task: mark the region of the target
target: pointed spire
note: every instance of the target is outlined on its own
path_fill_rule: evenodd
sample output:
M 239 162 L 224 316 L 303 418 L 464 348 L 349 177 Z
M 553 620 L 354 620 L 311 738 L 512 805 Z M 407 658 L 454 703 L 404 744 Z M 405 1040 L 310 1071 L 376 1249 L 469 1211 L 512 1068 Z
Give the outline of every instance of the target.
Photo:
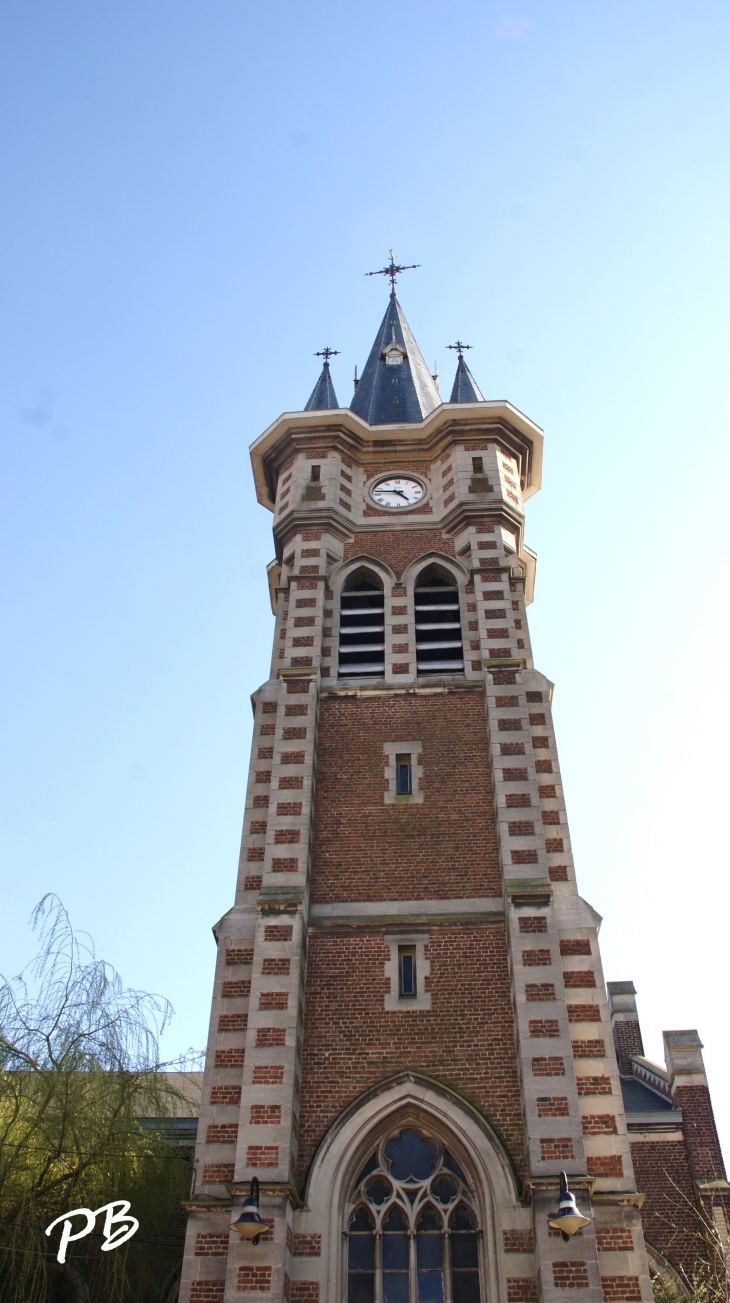
M 463 354 L 460 351 L 457 368 L 449 403 L 466 403 L 484 401 L 484 397 L 480 390 L 465 361 Z
M 320 376 L 304 409 L 305 410 L 320 410 L 338 408 L 339 405 L 336 396 L 330 374 L 329 361 L 325 358 Z M 331 355 L 333 351 L 327 350 Z
M 441 403 L 437 388 L 403 313 L 394 291 L 350 405 L 354 412 L 371 425 L 420 422 Z

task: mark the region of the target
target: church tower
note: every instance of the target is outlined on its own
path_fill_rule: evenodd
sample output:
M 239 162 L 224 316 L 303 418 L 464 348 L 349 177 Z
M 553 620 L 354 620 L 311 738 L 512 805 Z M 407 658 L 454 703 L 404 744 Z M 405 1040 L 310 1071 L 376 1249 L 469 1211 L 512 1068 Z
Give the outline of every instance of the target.
M 259 503 L 273 513 L 276 560 L 268 566 L 275 625 L 270 677 L 253 695 L 254 734 L 235 904 L 215 927 L 218 957 L 180 1303 L 399 1303 L 652 1303 L 652 1288 L 627 1120 L 613 1034 L 628 1076 L 643 1060 L 632 983 L 616 983 L 607 997 L 598 945 L 599 915 L 578 895 L 551 715 L 552 684 L 533 664 L 527 616 L 535 581 L 535 556 L 524 541 L 524 503 L 541 487 L 542 430 L 508 402 L 484 400 L 459 346 L 454 390 L 444 402 L 407 323 L 394 289 L 350 408 L 338 406 L 327 355 L 305 410 L 280 416 L 250 448 Z M 651 1097 L 644 1113 L 681 1134 L 682 1112 L 672 1101 L 674 1076 L 661 1082 L 636 1070 L 636 1088 Z M 563 1171 L 586 1222 L 570 1238 L 552 1228 Z M 236 1225 L 254 1178 L 260 1183 L 261 1235 L 255 1244 Z M 727 1189 L 715 1131 L 702 1162 L 724 1201 Z M 695 1055 L 684 1089 L 697 1085 L 702 1068 L 697 1034 L 676 1056 Z

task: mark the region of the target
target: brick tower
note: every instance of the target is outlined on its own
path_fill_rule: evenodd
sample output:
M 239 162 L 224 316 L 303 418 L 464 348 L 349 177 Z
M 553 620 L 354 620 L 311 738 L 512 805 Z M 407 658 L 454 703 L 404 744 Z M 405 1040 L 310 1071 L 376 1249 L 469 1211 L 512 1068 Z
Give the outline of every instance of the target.
M 524 544 L 523 502 L 541 487 L 542 431 L 507 402 L 484 401 L 460 350 L 451 400 L 443 403 L 394 292 L 350 408 L 338 406 L 327 360 L 305 411 L 283 414 L 251 447 L 258 502 L 273 512 L 277 559 L 268 567 L 275 628 L 270 677 L 253 695 L 254 735 L 235 905 L 215 927 L 218 959 L 180 1303 L 232 1303 L 247 1294 L 264 1303 L 578 1303 L 651 1302 L 652 1286 L 613 1032 L 626 1078 L 681 1129 L 682 1114 L 643 1056 L 630 983 L 617 983 L 607 999 L 597 940 L 599 917 L 577 892 L 551 715 L 552 684 L 533 666 L 526 612 L 534 588 L 535 556 Z M 547 1224 L 556 1212 L 561 1170 L 591 1223 L 567 1242 Z M 257 1245 L 231 1231 L 254 1176 L 260 1180 L 264 1231 Z M 716 1155 L 699 1143 L 688 1189 L 705 1163 L 721 1203 L 728 1187 Z M 686 1075 L 685 1097 L 701 1089 L 696 1043 L 671 1050 Z

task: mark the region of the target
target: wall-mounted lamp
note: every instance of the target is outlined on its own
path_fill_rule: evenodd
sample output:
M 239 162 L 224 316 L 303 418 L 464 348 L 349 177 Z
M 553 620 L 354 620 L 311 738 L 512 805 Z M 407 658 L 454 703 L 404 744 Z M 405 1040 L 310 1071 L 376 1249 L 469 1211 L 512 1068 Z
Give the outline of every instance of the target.
M 255 1177 L 251 1179 L 249 1195 L 244 1202 L 241 1214 L 237 1220 L 230 1224 L 230 1229 L 237 1231 L 242 1240 L 251 1241 L 254 1245 L 258 1244 L 260 1235 L 265 1226 L 259 1214 L 259 1180 Z
M 581 1214 L 576 1203 L 575 1197 L 569 1189 L 566 1172 L 561 1172 L 560 1177 L 561 1181 L 558 1214 L 548 1222 L 549 1227 L 560 1231 L 564 1241 L 568 1241 L 570 1237 L 574 1235 L 583 1227 L 590 1224 L 591 1219 Z

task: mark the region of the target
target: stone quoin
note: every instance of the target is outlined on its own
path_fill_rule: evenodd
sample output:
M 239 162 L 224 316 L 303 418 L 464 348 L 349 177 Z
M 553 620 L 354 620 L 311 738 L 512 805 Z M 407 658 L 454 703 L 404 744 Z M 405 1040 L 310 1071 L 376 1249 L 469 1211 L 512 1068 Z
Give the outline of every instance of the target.
M 541 486 L 543 433 L 509 402 L 484 400 L 459 346 L 456 377 L 449 401 L 443 402 L 394 291 L 350 407 L 338 406 L 326 349 L 323 370 L 303 411 L 282 414 L 250 448 L 258 502 L 273 514 L 276 557 L 268 569 L 274 627 L 270 676 L 252 695 L 254 729 L 235 904 L 214 927 L 218 954 L 180 1299 L 288 1303 L 559 1303 L 652 1301 L 652 1276 L 684 1295 L 699 1252 L 691 1218 L 704 1216 L 727 1240 L 730 1203 L 697 1031 L 666 1032 L 666 1065 L 645 1059 L 632 983 L 604 982 L 598 941 L 599 915 L 578 895 L 551 711 L 553 686 L 533 663 L 527 613 L 534 592 L 536 557 L 524 541 L 524 504 Z M 561 1170 L 589 1224 L 567 1242 L 548 1224 L 557 1212 Z M 254 1176 L 260 1183 L 261 1236 L 257 1245 L 232 1231 Z

